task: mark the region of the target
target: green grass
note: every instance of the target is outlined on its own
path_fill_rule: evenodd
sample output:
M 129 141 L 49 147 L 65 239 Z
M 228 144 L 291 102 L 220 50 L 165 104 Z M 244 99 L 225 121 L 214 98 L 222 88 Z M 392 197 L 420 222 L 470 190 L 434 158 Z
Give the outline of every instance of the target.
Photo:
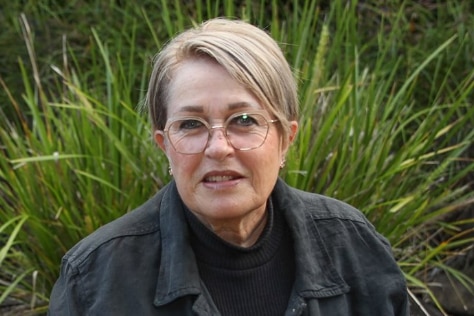
M 147 117 L 138 110 L 143 100 L 151 65 L 150 60 L 168 38 L 187 27 L 208 18 L 222 15 L 242 18 L 267 29 L 280 43 L 295 72 L 300 88 L 301 116 L 299 133 L 281 176 L 294 187 L 335 197 L 357 206 L 391 242 L 396 256 L 413 292 L 430 293 L 427 276 L 435 269 L 443 269 L 472 289 L 474 282 L 446 264 L 452 257 L 464 253 L 474 240 L 463 227 L 469 220 L 445 223 L 446 216 L 473 204 L 474 196 L 469 177 L 474 171 L 472 154 L 474 111 L 473 103 L 474 71 L 472 56 L 474 20 L 468 4 L 450 2 L 433 9 L 408 1 L 379 7 L 376 1 L 363 3 L 335 1 L 326 9 L 317 0 L 285 2 L 223 1 L 196 1 L 195 5 L 162 1 L 144 1 L 139 5 L 92 1 L 83 6 L 76 2 L 60 5 L 52 1 L 35 6 L 29 1 L 24 7 L 26 14 L 9 20 L 11 33 L 3 33 L 3 38 L 17 34 L 16 41 L 23 40 L 24 54 L 16 60 L 15 79 L 1 72 L 0 83 L 3 91 L 0 124 L 0 303 L 8 297 L 24 302 L 35 313 L 44 313 L 50 290 L 57 277 L 61 256 L 76 242 L 102 225 L 140 205 L 169 180 L 166 159 L 152 141 Z M 410 30 L 414 12 L 416 16 L 416 30 Z M 20 12 L 12 2 L 6 10 Z M 61 26 L 49 30 L 45 32 L 45 25 Z

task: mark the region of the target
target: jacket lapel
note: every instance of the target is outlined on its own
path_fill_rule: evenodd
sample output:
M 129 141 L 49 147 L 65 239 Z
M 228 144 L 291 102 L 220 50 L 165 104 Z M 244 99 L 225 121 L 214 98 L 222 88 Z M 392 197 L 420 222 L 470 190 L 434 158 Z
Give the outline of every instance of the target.
M 321 239 L 316 226 L 314 225 L 306 206 L 303 202 L 298 190 L 291 188 L 280 179 L 278 179 L 272 198 L 274 202 L 277 211 L 282 211 L 291 230 L 294 243 L 296 269 L 295 292 L 300 296 L 306 298 L 321 298 L 340 295 L 349 292 L 349 287 L 332 264 L 325 247 Z

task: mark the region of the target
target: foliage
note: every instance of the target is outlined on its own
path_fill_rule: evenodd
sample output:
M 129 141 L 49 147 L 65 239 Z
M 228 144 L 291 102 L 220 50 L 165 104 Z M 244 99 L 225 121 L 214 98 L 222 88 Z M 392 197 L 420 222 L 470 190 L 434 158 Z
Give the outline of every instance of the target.
M 61 6 L 52 0 L 33 7 L 33 0 L 25 5 L 30 11 L 11 24 L 25 42 L 27 55 L 17 61 L 22 86 L 1 72 L 0 82 L 8 105 L 0 108 L 0 220 L 0 303 L 8 297 L 28 303 L 35 313 L 45 312 L 50 290 L 57 276 L 61 257 L 73 244 L 97 228 L 144 202 L 168 180 L 166 159 L 151 141 L 149 124 L 137 107 L 144 97 L 152 56 L 168 38 L 190 25 L 215 16 L 239 17 L 265 28 L 280 42 L 300 84 L 301 117 L 299 133 L 281 177 L 293 186 L 345 200 L 359 208 L 392 243 L 396 257 L 412 289 L 430 294 L 426 276 L 436 269 L 444 269 L 472 288 L 474 282 L 445 264 L 449 259 L 465 250 L 474 241 L 462 227 L 466 222 L 445 223 L 446 216 L 473 203 L 472 183 L 467 182 L 474 168 L 469 152 L 474 136 L 474 109 L 473 105 L 474 73 L 469 53 L 473 48 L 473 34 L 467 31 L 474 23 L 467 4 L 447 4 L 429 9 L 409 1 L 381 7 L 374 1 L 333 1 L 328 8 L 316 0 L 276 2 L 228 1 L 167 2 L 144 1 L 139 5 L 110 1 L 73 1 Z M 45 17 L 65 34 L 47 35 L 59 42 L 49 55 L 40 42 L 31 21 L 42 26 Z

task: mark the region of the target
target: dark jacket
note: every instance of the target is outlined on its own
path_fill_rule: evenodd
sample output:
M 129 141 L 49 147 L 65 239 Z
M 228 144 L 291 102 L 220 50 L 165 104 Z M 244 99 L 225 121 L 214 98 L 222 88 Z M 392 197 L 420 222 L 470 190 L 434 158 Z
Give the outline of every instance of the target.
M 194 254 L 188 240 L 189 233 L 181 201 L 178 195 L 175 183 L 171 182 L 156 195 L 139 208 L 102 227 L 72 248 L 63 258 L 60 276 L 52 291 L 49 314 L 54 316 L 77 315 L 180 315 L 220 315 L 200 279 Z M 358 210 L 342 202 L 322 196 L 297 190 L 286 185 L 279 179 L 271 196 L 275 212 L 283 212 L 293 235 L 295 252 L 296 274 L 294 286 L 285 315 L 354 315 L 373 316 L 408 315 L 408 301 L 404 278 L 392 256 L 390 246 Z

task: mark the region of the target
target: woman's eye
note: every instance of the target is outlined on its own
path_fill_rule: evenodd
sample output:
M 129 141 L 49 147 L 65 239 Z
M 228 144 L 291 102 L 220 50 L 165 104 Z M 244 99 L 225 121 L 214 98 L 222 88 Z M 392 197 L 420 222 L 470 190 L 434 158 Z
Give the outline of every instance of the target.
M 250 115 L 248 114 L 243 114 L 233 118 L 230 123 L 231 124 L 241 126 L 249 126 L 258 125 L 258 123 L 256 119 Z
M 182 130 L 190 130 L 200 128 L 204 126 L 204 125 L 201 121 L 193 119 L 188 119 L 186 120 L 182 120 L 179 125 L 179 129 Z

